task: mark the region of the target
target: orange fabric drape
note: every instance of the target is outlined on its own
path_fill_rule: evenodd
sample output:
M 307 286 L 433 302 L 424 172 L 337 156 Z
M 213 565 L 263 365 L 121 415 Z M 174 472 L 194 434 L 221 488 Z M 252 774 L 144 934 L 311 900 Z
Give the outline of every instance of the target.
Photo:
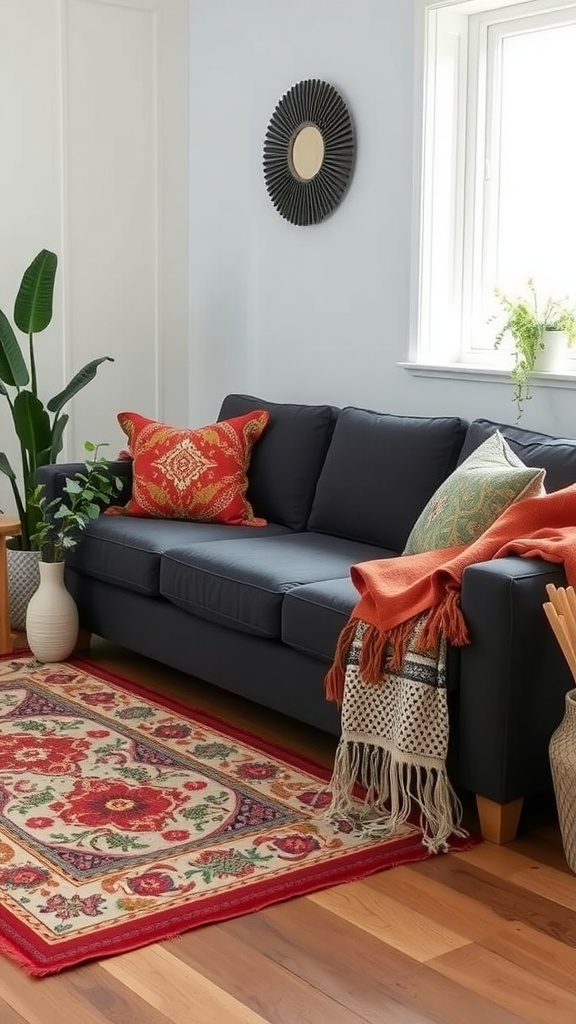
M 474 542 L 468 546 L 436 550 L 420 554 L 365 562 L 351 567 L 351 578 L 361 597 L 352 612 L 351 620 L 340 636 L 333 665 L 326 678 L 326 695 L 328 699 L 342 701 L 346 657 L 354 632 L 353 625 L 359 620 L 369 624 L 364 636 L 360 669 L 367 682 L 378 680 L 387 643 L 391 643 L 392 667 L 399 667 L 415 620 L 424 613 L 428 613 L 420 641 L 423 649 L 432 650 L 442 632 L 452 644 L 461 645 L 469 641 L 460 607 L 459 596 L 463 571 L 467 566 L 510 555 L 529 557 L 539 556 L 550 562 L 563 563 L 568 582 L 576 586 L 576 484 L 551 494 L 523 500 L 512 505 Z

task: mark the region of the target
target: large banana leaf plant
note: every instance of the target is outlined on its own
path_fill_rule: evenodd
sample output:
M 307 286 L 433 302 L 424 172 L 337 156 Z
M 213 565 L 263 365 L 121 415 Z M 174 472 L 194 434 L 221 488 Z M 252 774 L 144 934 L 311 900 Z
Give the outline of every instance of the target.
M 112 359 L 107 356 L 92 360 L 73 376 L 65 388 L 44 404 L 38 393 L 38 386 L 34 345 L 34 335 L 45 330 L 52 320 L 54 287 L 57 267 L 57 255 L 51 251 L 41 250 L 24 273 L 15 302 L 13 319 L 16 327 L 28 337 L 28 366 L 13 328 L 4 312 L 0 309 L 0 394 L 7 399 L 20 449 L 21 461 L 21 481 L 17 477 L 5 452 L 0 452 L 0 471 L 9 478 L 21 525 L 20 547 L 26 550 L 31 550 L 31 536 L 35 530 L 38 512 L 36 507 L 29 500 L 33 492 L 36 471 L 40 466 L 55 463 L 62 449 L 64 432 L 70 416 L 63 411 L 66 404 L 94 378 L 101 363 Z

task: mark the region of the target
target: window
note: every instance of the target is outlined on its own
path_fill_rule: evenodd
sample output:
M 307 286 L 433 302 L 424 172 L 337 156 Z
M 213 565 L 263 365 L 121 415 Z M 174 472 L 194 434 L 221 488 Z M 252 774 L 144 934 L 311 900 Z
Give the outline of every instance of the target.
M 511 294 L 525 293 L 531 277 L 541 298 L 570 296 L 576 305 L 576 134 L 573 126 L 576 100 L 576 2 L 541 0 L 503 5 L 489 0 L 421 2 L 423 67 L 421 159 L 417 203 L 417 263 L 414 274 L 414 336 L 412 358 L 419 363 L 483 365 L 496 368 L 507 356 L 494 350 L 495 325 L 487 323 L 498 307 L 494 294 L 495 286 Z M 576 360 L 567 360 L 567 372 L 576 372 Z

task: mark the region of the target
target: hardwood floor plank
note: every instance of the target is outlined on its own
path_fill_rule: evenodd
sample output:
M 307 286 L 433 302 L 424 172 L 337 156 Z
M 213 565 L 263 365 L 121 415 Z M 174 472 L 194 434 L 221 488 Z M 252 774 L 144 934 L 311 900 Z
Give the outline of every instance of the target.
M 404 908 L 424 913 L 433 920 L 444 927 L 450 928 L 470 941 L 477 941 L 500 926 L 501 920 L 494 910 L 484 906 L 469 896 L 455 891 L 431 878 L 418 874 L 410 867 L 398 867 L 392 871 L 371 876 L 365 880 L 365 884 L 372 890 L 385 893 L 398 900 Z
M 315 988 L 290 971 L 288 967 L 272 961 L 262 952 L 224 932 L 221 927 L 210 927 L 199 930 L 192 936 L 187 935 L 171 940 L 169 947 L 170 952 L 237 999 L 259 1013 L 273 1024 L 359 1024 L 366 1020 Z
M 464 1020 L 478 1024 L 520 1024 L 522 1019 L 513 1014 L 495 1015 L 496 1008 L 490 1000 L 443 979 L 434 971 L 379 941 L 374 937 L 305 899 L 269 908 L 256 915 L 235 919 L 222 926 L 227 933 L 265 954 L 337 1001 L 347 1006 L 371 1024 L 403 1024 L 432 1021 L 442 1024 L 461 1024 Z
M 500 846 L 489 842 L 483 842 L 467 851 L 454 853 L 453 856 L 464 863 L 472 864 L 501 878 L 509 878 L 518 872 L 530 869 L 539 865 L 537 861 L 516 851 L 509 845 Z
M 170 1015 L 168 1005 L 165 1013 L 153 1006 L 146 1000 L 106 972 L 105 967 L 112 957 L 98 962 L 86 964 L 67 972 L 60 976 L 64 984 L 90 1007 L 102 1014 L 104 1020 L 121 1024 L 173 1024 L 173 1019 Z M 69 1018 L 64 1017 L 65 1024 Z
M 397 899 L 360 881 L 317 892 L 307 898 L 313 902 L 376 937 L 389 946 L 406 954 L 420 963 L 466 944 L 468 939 L 433 919 L 423 906 L 422 912 L 405 906 Z
M 0 1000 L 0 1020 L 1 1024 L 25 1024 L 25 1018 L 13 1009 L 8 1003 L 1 999 Z
M 572 994 L 576 992 L 576 949 L 518 922 L 506 922 L 499 931 L 482 940 L 481 945 L 502 957 L 527 970 L 536 977 L 540 977 L 548 981 Z
M 84 1024 L 111 1024 L 110 1007 L 114 1000 L 114 996 L 107 1002 L 102 995 L 105 1006 L 98 1006 L 98 999 L 91 1001 L 98 986 L 98 966 L 91 964 L 58 974 L 38 979 L 25 974 L 23 970 L 10 961 L 3 958 L 0 973 L 0 998 L 29 1024 L 61 1024 L 65 1022 L 80 1021 Z M 122 1003 L 122 1012 L 126 1014 L 117 1018 L 127 1024 L 170 1024 L 164 1017 L 146 1015 L 146 1006 L 132 999 L 125 999 Z
M 492 997 L 503 1010 L 514 1013 L 527 1024 L 573 1024 L 576 1017 L 576 996 L 534 974 L 528 970 L 483 947 L 474 944 L 446 954 L 430 962 L 430 966 L 444 976 L 462 984 L 472 992 L 480 993 L 490 991 Z
M 570 909 L 507 880 L 502 880 L 491 874 L 455 858 L 443 857 L 412 865 L 411 870 L 440 882 L 451 890 L 465 895 L 497 914 L 500 920 L 516 920 L 559 940 L 576 947 L 576 913 Z
M 111 958 L 103 963 L 103 970 L 145 1002 L 164 1014 L 170 1024 L 227 1024 L 269 1024 L 266 1018 L 255 1012 L 173 955 L 166 945 L 152 945 L 139 950 Z
M 576 911 L 576 880 L 572 874 L 567 874 L 548 866 L 535 863 L 530 868 L 521 870 L 511 875 L 509 880 L 515 884 L 547 899 L 555 902 L 566 908 Z

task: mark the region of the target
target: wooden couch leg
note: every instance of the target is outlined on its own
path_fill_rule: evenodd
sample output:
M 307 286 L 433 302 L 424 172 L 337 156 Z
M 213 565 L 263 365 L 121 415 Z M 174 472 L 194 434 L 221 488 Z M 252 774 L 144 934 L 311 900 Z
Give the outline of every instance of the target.
M 92 635 L 91 631 L 81 628 L 80 627 L 77 640 L 73 654 L 78 654 L 85 653 L 89 651 Z
M 504 804 L 500 804 L 477 794 L 476 800 L 481 832 L 484 839 L 497 844 L 504 844 L 515 840 L 523 804 L 523 797 Z

